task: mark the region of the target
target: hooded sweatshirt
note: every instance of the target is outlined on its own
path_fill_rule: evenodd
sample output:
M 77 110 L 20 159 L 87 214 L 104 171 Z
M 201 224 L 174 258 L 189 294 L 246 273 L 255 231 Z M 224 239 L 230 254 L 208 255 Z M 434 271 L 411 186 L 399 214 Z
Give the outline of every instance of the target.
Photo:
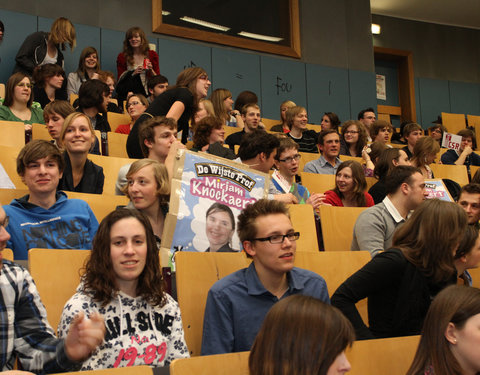
M 165 294 L 166 302 L 164 306 L 152 306 L 140 296 L 133 298 L 120 291 L 106 306 L 102 307 L 100 303 L 94 301 L 89 293 L 82 292 L 84 285 L 80 284 L 75 295 L 65 305 L 58 328 L 58 338 L 67 337 L 69 326 L 75 315 L 82 311 L 88 316 L 94 312 L 102 314 L 105 320 L 106 334 L 103 342 L 83 364 L 81 370 L 89 370 L 146 365 L 153 367 L 168 366 L 173 359 L 190 357 L 185 341 L 179 306 L 170 295 Z
M 32 248 L 65 249 L 91 249 L 92 241 L 98 227 L 98 222 L 89 206 L 85 201 L 77 199 L 70 199 L 62 192 L 57 192 L 55 204 L 47 209 L 28 202 L 29 195 L 13 200 L 10 204 L 3 207 L 9 219 L 9 223 L 6 229 L 10 233 L 11 237 L 6 246 L 12 249 L 16 260 L 26 260 L 28 256 L 28 250 Z

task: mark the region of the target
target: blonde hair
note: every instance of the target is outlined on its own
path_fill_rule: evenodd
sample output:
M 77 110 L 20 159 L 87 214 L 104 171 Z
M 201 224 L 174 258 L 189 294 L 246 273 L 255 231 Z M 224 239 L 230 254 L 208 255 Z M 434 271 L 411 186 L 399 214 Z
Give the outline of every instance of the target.
M 65 118 L 64 123 L 63 123 L 60 135 L 60 139 L 63 143 L 67 129 L 74 120 L 80 117 L 83 117 L 87 122 L 89 128 L 92 135 L 92 142 L 91 149 L 94 147 L 96 139 L 96 135 L 92 124 L 89 117 L 84 114 L 80 112 L 73 112 Z
M 51 27 L 49 38 L 55 45 L 60 45 L 62 50 L 65 50 L 65 43 L 69 44 L 72 51 L 76 46 L 76 33 L 75 28 L 71 22 L 71 21 L 64 17 L 60 17 L 54 21 Z

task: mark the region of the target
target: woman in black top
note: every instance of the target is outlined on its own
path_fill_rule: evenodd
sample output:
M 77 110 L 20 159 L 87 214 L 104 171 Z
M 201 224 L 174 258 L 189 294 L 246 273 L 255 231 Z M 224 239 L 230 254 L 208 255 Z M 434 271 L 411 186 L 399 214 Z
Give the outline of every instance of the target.
M 65 78 L 65 72 L 61 66 L 54 64 L 45 64 L 35 68 L 33 76 L 33 79 L 35 83 L 33 90 L 34 96 L 34 100 L 39 103 L 43 109 L 46 105 L 55 100 L 68 100 L 66 85 L 64 84 Z
M 454 203 L 434 199 L 423 202 L 404 225 L 399 228 L 394 235 L 392 248 L 378 254 L 368 263 L 344 282 L 332 296 L 331 303 L 342 311 L 351 322 L 359 339 L 394 337 L 420 334 L 423 322 L 433 297 L 447 285 L 456 283 L 456 272 L 454 264 L 454 255 L 466 229 L 467 219 L 465 211 Z M 369 328 L 365 325 L 354 304 L 367 296 Z
M 127 141 L 127 151 L 130 158 L 143 158 L 138 138 L 138 133 L 140 125 L 147 119 L 156 116 L 165 116 L 176 120 L 178 132 L 181 133 L 181 137 L 182 143 L 186 143 L 188 135 L 189 121 L 195 112 L 199 100 L 206 97 L 211 83 L 205 70 L 199 67 L 194 67 L 183 70 L 177 78 L 176 84 L 160 95 L 151 103 L 147 110 L 136 122 L 132 128 Z
M 62 144 L 65 150 L 64 154 L 65 168 L 57 189 L 71 191 L 86 193 L 103 194 L 104 179 L 103 168 L 95 164 L 87 159 L 89 151 L 93 147 L 96 137 L 89 118 L 85 115 L 79 112 L 75 112 L 67 116 L 62 126 L 61 139 Z

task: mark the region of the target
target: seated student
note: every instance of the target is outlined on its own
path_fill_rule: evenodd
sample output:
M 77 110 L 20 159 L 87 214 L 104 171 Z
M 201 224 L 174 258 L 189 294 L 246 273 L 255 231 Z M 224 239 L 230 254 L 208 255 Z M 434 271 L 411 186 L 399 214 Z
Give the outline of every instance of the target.
M 254 260 L 249 267 L 233 273 L 215 283 L 209 291 L 205 310 L 202 345 L 202 355 L 226 353 L 250 350 L 255 337 L 269 309 L 279 300 L 293 294 L 303 294 L 318 298 L 328 304 L 329 300 L 326 284 L 322 277 L 313 272 L 293 267 L 296 249 L 296 241 L 300 235 L 292 226 L 287 208 L 282 202 L 262 199 L 245 207 L 238 218 L 238 234 L 246 254 Z
M 460 148 L 458 152 L 450 149 L 445 152 L 441 157 L 441 161 L 443 164 L 458 165 L 466 165 L 468 170 L 470 165 L 480 166 L 480 156 L 474 152 L 475 148 L 474 143 L 475 136 L 472 130 L 468 129 L 462 129 L 456 134 L 462 137 Z
M 233 127 L 244 128 L 244 123 L 241 116 L 241 112 L 233 109 L 234 100 L 233 101 L 231 92 L 227 89 L 219 88 L 213 91 L 210 97 L 210 101 L 212 102 L 216 118 L 220 120 L 222 124 Z
M 6 374 L 32 374 L 27 372 L 13 370 L 16 359 L 23 370 L 38 373 L 53 373 L 78 370 L 82 362 L 88 358 L 98 345 L 102 343 L 105 332 L 104 320 L 99 314 L 94 312 L 87 318 L 83 313 L 83 309 L 79 310 L 78 316 L 71 322 L 68 335 L 64 339 L 57 339 L 47 320 L 46 311 L 33 280 L 28 271 L 21 266 L 8 260 L 3 260 L 0 254 L 0 316 L 4 324 L 0 325 L 3 347 L 0 362 L 0 369 Z M 10 236 L 6 229 L 9 220 L 4 210 L 0 206 L 0 252 L 5 248 Z
M 467 214 L 468 224 L 478 227 L 480 218 L 480 184 L 476 183 L 472 179 L 472 183 L 465 185 L 461 189 L 460 194 L 457 203 L 464 209 Z
M 419 344 L 414 359 L 406 375 L 413 375 L 456 374 L 460 375 L 471 374 L 478 374 L 480 370 L 477 347 L 478 343 L 478 328 L 480 317 L 480 289 L 462 286 L 450 286 L 439 293 L 433 301 L 426 316 Z
M 468 225 L 464 235 L 454 255 L 454 262 L 458 277 L 466 286 L 472 286 L 472 277 L 468 271 L 469 269 L 478 268 L 480 261 L 480 242 L 479 229 L 473 225 Z
M 76 71 L 68 74 L 68 80 L 67 89 L 68 95 L 74 94 L 78 95 L 79 89 L 82 83 L 90 79 L 94 79 L 98 78 L 98 73 L 100 69 L 99 55 L 96 49 L 92 46 L 88 46 L 83 49 L 80 55 L 78 67 Z
M 190 357 L 184 338 L 184 334 L 179 307 L 172 297 L 165 292 L 155 240 L 149 221 L 138 211 L 121 208 L 112 212 L 103 219 L 94 240 L 92 251 L 77 291 L 65 305 L 58 328 L 58 337 L 65 337 L 69 332 L 68 326 L 78 312 L 84 310 L 87 316 L 96 312 L 104 316 L 107 331 L 103 342 L 82 365 L 81 370 L 91 370 L 143 365 L 148 365 L 153 367 L 168 366 L 174 359 Z
M 54 64 L 44 64 L 46 65 L 41 65 L 35 68 L 33 75 L 33 79 L 35 83 L 33 90 L 34 99 L 44 108 L 49 103 L 55 100 L 68 100 L 67 92 L 64 84 L 65 76 L 65 72 L 61 66 Z
M 193 144 L 192 151 L 202 151 L 221 157 L 232 160 L 236 158 L 236 157 L 233 151 L 223 146 L 225 133 L 224 126 L 220 119 L 208 116 L 199 121 L 195 126 L 195 131 L 193 135 Z
M 289 108 L 286 113 L 286 120 L 289 127 L 291 131 L 286 135 L 299 144 L 299 151 L 301 152 L 318 153 L 317 142 L 318 133 L 313 130 L 310 130 L 306 127 L 308 120 L 306 109 L 304 107 L 296 106 L 295 107 Z
M 244 128 L 240 131 L 229 135 L 225 140 L 225 144 L 229 145 L 230 149 L 235 152 L 235 145 L 240 145 L 245 134 L 251 133 L 257 129 L 259 125 L 261 118 L 260 111 L 260 107 L 256 104 L 246 104 L 241 110 L 241 116 L 244 124 Z
M 148 78 L 147 83 L 147 87 L 149 95 L 147 98 L 150 104 L 157 96 L 158 96 L 167 90 L 169 84 L 168 82 L 168 78 L 160 74 Z
M 254 92 L 246 90 L 239 93 L 235 101 L 234 106 L 234 110 L 241 112 L 242 109 L 245 105 L 250 104 L 258 104 L 258 98 L 256 94 Z
M 33 85 L 29 76 L 19 72 L 14 74 L 8 79 L 5 92 L 5 99 L 0 107 L 0 120 L 9 121 L 15 121 L 23 123 L 26 131 L 31 131 L 33 123 L 43 123 L 43 114 L 42 110 L 37 104 L 32 105 L 33 101 L 33 96 L 32 91 Z
M 337 170 L 335 180 L 335 188 L 325 192 L 324 204 L 328 204 L 333 206 L 348 207 L 370 207 L 374 205 L 373 198 L 366 191 L 367 185 L 362 166 L 357 162 L 349 159 L 348 161 L 342 162 Z
M 132 94 L 127 97 L 126 104 L 126 109 L 131 119 L 131 122 L 127 124 L 123 124 L 119 125 L 115 131 L 117 133 L 125 134 L 129 134 L 133 126 L 136 121 L 145 111 L 149 105 L 147 99 L 143 95 L 139 94 Z
M 94 130 L 98 130 L 101 132 L 108 132 L 112 131 L 108 122 L 106 113 L 107 111 L 107 106 L 110 93 L 110 89 L 107 84 L 97 79 L 93 79 L 87 81 L 82 84 L 79 91 L 78 106 L 78 112 L 81 112 L 88 116 L 93 126 Z
M 341 140 L 340 154 L 350 156 L 357 157 L 361 157 L 365 148 L 367 144 L 368 137 L 364 127 L 359 121 L 353 120 L 349 120 L 344 123 L 342 127 Z
M 337 132 L 339 131 L 339 127 L 341 123 L 337 114 L 333 112 L 325 112 L 323 116 L 322 115 L 321 127 L 322 131 L 332 129 L 336 131 Z
M 334 129 L 321 131 L 318 137 L 318 148 L 321 154 L 319 158 L 306 163 L 304 168 L 304 172 L 323 174 L 335 174 L 341 162 L 339 158 L 340 146 L 340 139 L 338 134 Z
M 163 164 L 167 164 L 167 170 L 171 171 L 173 167 L 174 158 L 177 150 L 185 147 L 177 138 L 177 129 L 176 120 L 162 116 L 158 116 L 145 121 L 141 128 L 139 133 L 140 147 L 145 158 L 156 160 Z M 121 167 L 118 173 L 117 181 L 115 187 L 115 195 L 123 195 L 123 188 L 127 183 L 126 175 L 131 165 L 131 163 Z
M 51 142 L 61 149 L 63 146 L 61 140 L 61 134 L 64 121 L 66 117 L 75 111 L 74 109 L 68 101 L 60 100 L 59 101 L 55 100 L 44 107 L 43 115 L 48 132 L 53 139 Z
M 394 127 L 393 132 L 391 139 L 391 143 L 393 144 L 396 144 L 407 145 L 407 141 L 405 139 L 403 135 L 405 126 L 410 123 L 406 121 L 405 121 L 400 124 L 400 129 L 399 127 L 398 132 Z
M 435 123 L 434 125 L 428 128 L 428 135 L 438 142 L 440 146 L 441 146 L 443 138 L 443 134 L 449 131 L 440 123 Z
M 456 283 L 456 272 L 454 264 L 453 253 L 466 229 L 467 223 L 466 215 L 460 207 L 454 203 L 433 199 L 421 204 L 403 226 L 396 231 L 391 248 L 375 256 L 372 260 L 346 280 L 336 291 L 332 297 L 332 304 L 341 310 L 355 328 L 357 339 L 364 339 L 416 335 L 420 333 L 424 319 L 432 299 L 437 293 L 448 285 Z M 365 325 L 354 304 L 363 298 L 368 298 L 369 328 Z
M 387 195 L 384 200 L 380 203 L 363 211 L 356 220 L 353 232 L 353 237 L 351 245 L 351 250 L 366 250 L 370 252 L 373 258 L 380 252 L 391 247 L 393 236 L 396 230 L 403 225 L 408 216 L 411 211 L 416 209 L 426 198 L 428 194 L 425 189 L 425 184 L 424 179 L 420 171 L 416 168 L 409 166 L 398 166 L 391 171 L 387 176 L 386 181 L 386 189 Z
M 380 142 L 385 144 L 389 143 L 390 138 L 390 134 L 391 134 L 393 130 L 392 126 L 389 122 L 382 120 L 377 120 L 371 124 L 370 129 L 370 136 L 372 140 L 372 142 Z M 390 147 L 392 146 L 387 146 Z
M 400 165 L 410 166 L 411 164 L 405 151 L 397 148 L 389 148 L 383 150 L 377 160 L 374 170 L 374 174 L 378 181 L 370 188 L 368 192 L 372 197 L 375 204 L 377 204 L 383 201 L 387 194 L 386 189 L 386 177 L 394 168 Z
M 370 107 L 362 110 L 358 113 L 357 119 L 363 124 L 368 135 L 370 132 L 370 128 L 372 123 L 376 121 L 376 117 L 374 109 Z M 368 140 L 370 143 L 372 140 L 369 135 Z
M 251 167 L 252 168 L 264 173 L 269 173 L 274 164 L 274 158 L 276 151 L 279 146 L 279 138 L 272 134 L 268 133 L 263 130 L 256 130 L 250 133 L 249 133 L 243 138 L 238 152 L 238 156 L 241 162 Z
M 307 375 L 317 374 L 326 375 L 337 375 L 344 374 L 349 371 L 351 367 L 345 354 L 346 348 L 352 345 L 355 338 L 354 332 L 350 323 L 339 310 L 312 297 L 300 295 L 294 295 L 283 299 L 273 306 L 266 316 L 261 328 L 254 342 L 249 357 L 249 365 L 250 375 L 271 375 L 284 374 Z
M 415 123 L 410 123 L 404 126 L 403 132 L 403 136 L 407 143 L 407 145 L 401 149 L 406 152 L 409 159 L 412 159 L 415 145 L 418 139 L 423 138 L 423 130 L 419 124 Z
M 62 176 L 58 185 L 57 190 L 73 191 L 84 193 L 103 194 L 104 178 L 103 168 L 88 160 L 88 155 L 95 143 L 96 139 L 92 125 L 88 117 L 82 113 L 74 112 L 65 118 L 60 136 L 61 143 L 65 150 L 63 154 L 65 165 Z
M 281 123 L 275 125 L 270 128 L 270 131 L 275 132 L 283 133 L 287 133 L 290 132 L 290 128 L 288 126 L 286 119 L 286 114 L 287 110 L 291 108 L 296 106 L 296 104 L 292 101 L 288 100 L 283 102 L 282 102 L 280 106 L 280 113 Z
M 193 125 L 197 124 L 199 121 L 208 116 L 215 117 L 215 113 L 214 111 L 212 102 L 209 100 L 204 98 L 199 100 L 197 111 L 195 113 L 193 119 Z M 194 125 L 193 128 L 195 127 Z
M 56 146 L 46 140 L 32 140 L 20 152 L 17 158 L 17 171 L 29 190 L 29 194 L 19 199 L 15 199 L 8 205 L 3 206 L 9 219 L 8 228 L 12 236 L 8 243 L 8 247 L 12 249 L 16 260 L 26 260 L 28 256 L 28 250 L 32 248 L 71 249 L 90 249 L 92 241 L 98 227 L 98 222 L 89 206 L 85 201 L 77 199 L 68 199 L 65 193 L 56 190 L 64 168 L 64 159 Z
M 132 163 L 126 175 L 127 184 L 123 189 L 124 194 L 128 196 L 130 201 L 126 208 L 134 208 L 142 212 L 149 220 L 156 238 L 159 246 L 163 231 L 165 218 L 169 210 L 170 184 L 168 174 L 165 166 L 157 161 L 149 159 L 142 159 Z
M 288 138 L 280 139 L 280 144 L 276 151 L 274 164 L 276 168 L 273 172 L 269 190 L 269 194 L 277 195 L 278 194 L 285 194 L 292 193 L 300 204 L 308 203 L 312 205 L 315 210 L 321 205 L 325 198 L 325 194 L 315 193 L 311 195 L 307 188 L 302 185 L 295 182 L 295 177 L 298 172 L 298 167 L 301 156 L 298 152 L 299 147 L 297 143 Z
M 235 219 L 232 210 L 227 206 L 221 203 L 215 202 L 208 209 L 206 213 L 206 224 L 205 229 L 207 238 L 210 246 L 204 252 L 237 252 L 233 250 L 231 245 L 232 239 L 235 229 Z
M 110 93 L 108 97 L 107 112 L 122 113 L 123 113 L 123 109 L 119 108 L 116 98 L 114 101 L 113 96 L 114 92 L 116 83 L 114 74 L 112 73 L 113 72 L 100 70 L 99 72 L 98 70 L 98 80 L 99 80 L 105 83 L 109 87 Z
M 429 166 L 430 164 L 434 163 L 438 153 L 440 150 L 440 145 L 433 138 L 429 137 L 421 137 L 416 143 L 414 147 L 413 154 L 411 161 L 412 165 L 420 169 L 425 179 L 430 179 L 434 178 L 433 172 Z

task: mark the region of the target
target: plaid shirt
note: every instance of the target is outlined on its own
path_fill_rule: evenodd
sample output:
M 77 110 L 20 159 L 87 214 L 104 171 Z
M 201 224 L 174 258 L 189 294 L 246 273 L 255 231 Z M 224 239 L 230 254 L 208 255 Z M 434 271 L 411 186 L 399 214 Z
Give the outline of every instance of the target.
M 23 267 L 9 261 L 4 260 L 0 270 L 0 355 L 1 371 L 12 370 L 16 355 L 25 370 L 37 373 L 44 373 L 61 372 L 79 368 L 78 364 L 71 361 L 66 357 L 64 342 L 56 338 L 52 329 L 47 321 L 46 312 L 31 276 Z

